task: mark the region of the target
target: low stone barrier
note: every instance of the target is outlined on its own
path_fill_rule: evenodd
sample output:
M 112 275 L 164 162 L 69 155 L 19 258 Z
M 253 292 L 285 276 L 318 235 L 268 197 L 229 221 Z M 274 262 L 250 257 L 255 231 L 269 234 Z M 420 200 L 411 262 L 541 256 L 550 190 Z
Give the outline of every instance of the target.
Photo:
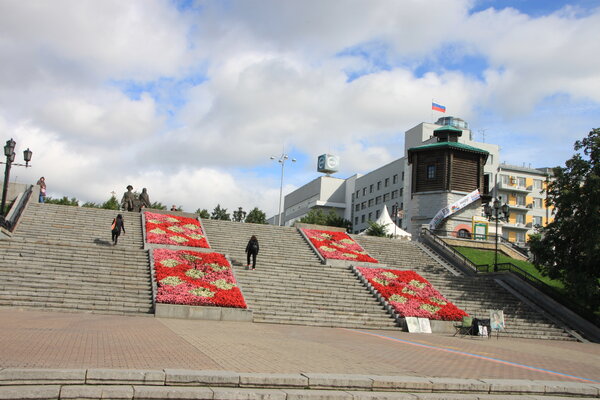
M 514 380 L 504 379 L 465 379 L 433 377 L 357 375 L 306 373 L 296 374 L 242 373 L 227 371 L 206 371 L 173 369 L 153 370 L 83 369 L 29 369 L 7 368 L 0 370 L 0 399 L 212 399 L 232 399 L 313 400 L 434 399 L 448 398 L 475 399 L 483 397 L 491 399 L 504 399 L 516 396 L 533 396 L 537 399 L 562 397 L 591 398 L 600 398 L 600 384 L 565 381 Z
M 196 306 L 179 305 L 173 304 L 155 303 L 155 316 L 163 318 L 193 319 L 200 320 L 234 321 L 239 322 L 253 322 L 253 314 L 252 310 L 246 309 L 222 307 Z

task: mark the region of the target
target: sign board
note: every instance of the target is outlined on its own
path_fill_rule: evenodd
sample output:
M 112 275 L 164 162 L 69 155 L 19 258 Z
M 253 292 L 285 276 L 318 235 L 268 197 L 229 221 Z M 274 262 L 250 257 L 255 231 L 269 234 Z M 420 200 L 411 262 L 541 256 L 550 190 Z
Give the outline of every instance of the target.
M 326 173 L 328 174 L 336 172 L 339 170 L 339 156 L 327 154 L 323 154 L 318 157 L 318 163 L 317 168 L 318 172 Z
M 501 331 L 505 329 L 505 323 L 503 314 L 503 310 L 490 310 L 490 327 L 492 331 Z
M 432 333 L 431 329 L 430 320 L 427 318 L 409 317 L 405 318 L 408 330 L 411 333 Z
M 481 197 L 478 188 L 472 192 L 466 195 L 450 205 L 439 210 L 438 212 L 430 222 L 429 225 L 429 229 L 432 230 L 436 229 L 439 224 L 446 218 L 451 215 L 455 213 L 477 200 Z

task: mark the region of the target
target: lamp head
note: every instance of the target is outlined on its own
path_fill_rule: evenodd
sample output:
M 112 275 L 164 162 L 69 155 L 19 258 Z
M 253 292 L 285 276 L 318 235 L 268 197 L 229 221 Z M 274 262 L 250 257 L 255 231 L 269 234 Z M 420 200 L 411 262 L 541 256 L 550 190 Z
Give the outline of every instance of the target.
M 23 152 L 24 154 L 24 159 L 26 163 L 26 166 L 28 166 L 28 163 L 31 161 L 32 157 L 32 151 L 28 148 Z
M 4 147 L 4 153 L 6 157 L 10 157 L 13 154 L 15 146 L 16 146 L 16 142 L 11 138 L 11 139 L 7 141 L 5 146 Z

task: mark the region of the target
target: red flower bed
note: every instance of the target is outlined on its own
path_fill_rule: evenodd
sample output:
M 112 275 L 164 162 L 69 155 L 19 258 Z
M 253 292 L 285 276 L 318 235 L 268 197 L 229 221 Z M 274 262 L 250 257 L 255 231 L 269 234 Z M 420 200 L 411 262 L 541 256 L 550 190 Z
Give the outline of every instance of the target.
M 330 259 L 349 260 L 363 262 L 378 263 L 378 261 L 367 254 L 368 253 L 345 232 L 336 232 L 302 228 L 302 230 L 322 256 L 326 259 Z
M 454 305 L 442 296 L 429 282 L 414 271 L 404 271 L 389 269 L 360 267 L 356 268 L 402 317 L 423 317 L 436 320 L 457 321 L 468 314 Z
M 161 214 L 149 212 L 145 212 L 146 228 L 146 242 L 151 243 L 186 246 L 191 247 L 209 248 L 205 235 L 200 223 L 197 219 L 167 214 Z
M 161 303 L 241 308 L 247 308 L 243 295 L 237 285 L 230 265 L 225 256 L 219 253 L 204 253 L 187 250 L 154 249 L 153 254 L 156 280 L 158 286 L 156 301 Z

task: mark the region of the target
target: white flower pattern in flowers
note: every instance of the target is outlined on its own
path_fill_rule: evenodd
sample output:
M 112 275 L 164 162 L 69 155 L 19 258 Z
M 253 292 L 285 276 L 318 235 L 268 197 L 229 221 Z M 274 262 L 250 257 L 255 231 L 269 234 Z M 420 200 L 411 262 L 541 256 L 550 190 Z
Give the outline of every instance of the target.
M 201 297 L 213 297 L 215 296 L 215 292 L 212 292 L 211 290 L 201 287 L 203 288 L 197 288 L 189 290 L 189 293 Z
M 160 263 L 166 267 L 172 268 L 180 264 L 177 260 L 171 259 L 166 259 L 162 261 Z

